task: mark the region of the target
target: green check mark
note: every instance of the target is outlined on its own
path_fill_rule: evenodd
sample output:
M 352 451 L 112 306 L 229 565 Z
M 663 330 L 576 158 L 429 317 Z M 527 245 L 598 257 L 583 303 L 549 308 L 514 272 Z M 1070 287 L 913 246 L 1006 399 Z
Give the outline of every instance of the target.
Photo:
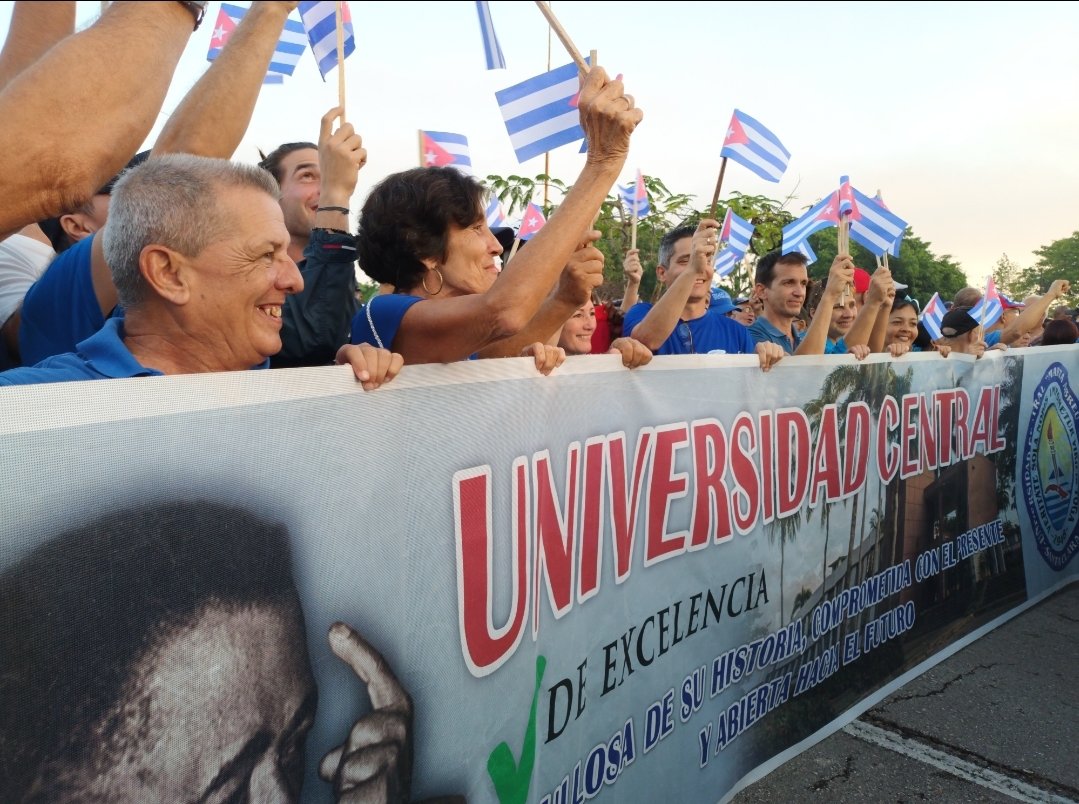
M 528 722 L 520 754 L 520 765 L 515 760 L 512 752 L 507 742 L 502 742 L 491 752 L 487 764 L 488 773 L 494 785 L 499 804 L 525 804 L 535 763 L 536 736 L 535 732 L 538 698 L 546 663 L 545 657 L 541 655 L 536 658 L 536 678 Z

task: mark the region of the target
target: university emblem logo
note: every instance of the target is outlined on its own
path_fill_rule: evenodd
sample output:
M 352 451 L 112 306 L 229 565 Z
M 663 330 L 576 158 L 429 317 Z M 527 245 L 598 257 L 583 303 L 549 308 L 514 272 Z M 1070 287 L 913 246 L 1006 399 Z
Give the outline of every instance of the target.
M 1037 549 L 1049 566 L 1058 571 L 1063 570 L 1079 549 L 1079 485 L 1076 478 L 1075 463 L 1079 450 L 1076 419 L 1079 414 L 1079 402 L 1071 389 L 1067 371 L 1061 363 L 1052 363 L 1034 392 L 1026 441 L 1023 447 L 1022 470 L 1024 501 L 1034 532 Z

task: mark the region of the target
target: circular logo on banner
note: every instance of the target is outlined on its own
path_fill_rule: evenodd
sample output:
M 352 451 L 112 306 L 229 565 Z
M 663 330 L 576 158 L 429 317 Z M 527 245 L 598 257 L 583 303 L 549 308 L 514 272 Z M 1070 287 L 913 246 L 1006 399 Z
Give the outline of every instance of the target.
M 1079 484 L 1076 479 L 1075 462 L 1079 449 L 1076 418 L 1079 413 L 1079 402 L 1070 387 L 1067 370 L 1060 362 L 1050 365 L 1034 392 L 1026 440 L 1022 458 L 1022 482 L 1025 505 L 1033 528 L 1037 549 L 1051 568 L 1062 571 L 1079 550 Z

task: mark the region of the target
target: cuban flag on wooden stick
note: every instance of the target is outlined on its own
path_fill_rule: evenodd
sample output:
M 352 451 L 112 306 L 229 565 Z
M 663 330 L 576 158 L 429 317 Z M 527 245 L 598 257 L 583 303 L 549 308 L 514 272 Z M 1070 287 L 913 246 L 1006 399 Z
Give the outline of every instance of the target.
M 336 18 L 336 2 L 332 0 L 315 0 L 299 2 L 300 14 L 323 79 L 337 65 Z M 346 59 L 355 49 L 355 38 L 347 3 L 341 2 L 342 24 L 344 31 L 343 54 Z
M 853 187 L 852 195 L 859 214 L 850 220 L 850 237 L 861 244 L 878 257 L 888 253 L 898 257 L 900 244 L 907 225 L 905 221 Z
M 775 135 L 753 118 L 735 109 L 729 125 L 720 156 L 729 158 L 748 168 L 762 178 L 769 181 L 778 182 L 789 164 L 790 154 Z
M 631 214 L 635 213 L 638 218 L 642 218 L 650 213 L 650 206 L 642 174 L 638 169 L 636 181 L 627 187 L 619 187 L 619 194 L 623 203 Z
M 291 19 L 287 19 L 281 36 L 276 46 L 263 83 L 283 83 L 283 75 L 291 76 L 299 60 L 306 49 L 307 37 L 302 23 Z M 222 2 L 212 35 L 207 57 L 208 62 L 215 60 L 219 55 L 248 9 L 244 7 Z
M 530 202 L 527 207 L 519 229 L 517 235 L 518 238 L 523 241 L 529 239 L 539 231 L 545 225 L 546 220 L 542 211 L 535 203 Z
M 496 97 L 519 162 L 523 162 L 560 146 L 584 139 L 585 134 L 581 126 L 576 101 L 579 90 L 578 67 L 571 63 L 497 92 Z
M 943 303 L 939 296 L 939 293 L 935 292 L 924 308 L 921 315 L 921 321 L 927 332 L 933 340 L 939 339 L 942 335 L 941 328 L 941 322 L 946 311 Z
M 493 22 L 488 4 L 485 0 L 477 0 L 476 5 L 479 18 L 480 29 L 484 47 L 487 70 L 500 69 L 506 69 L 506 63 L 493 26 Z
M 782 253 L 789 253 L 800 250 L 799 245 L 807 239 L 809 235 L 821 230 L 838 224 L 839 194 L 837 190 L 823 199 L 815 205 L 801 217 L 784 227 L 782 241 Z
M 720 233 L 720 243 L 727 243 L 730 249 L 737 251 L 743 257 L 750 247 L 750 241 L 755 229 L 753 224 L 737 215 L 732 208 L 728 207 Z
M 454 166 L 467 173 L 471 173 L 471 162 L 467 138 L 463 135 L 448 132 L 422 131 L 423 145 L 423 167 L 431 167 Z
M 986 329 L 994 325 L 1002 316 L 1003 308 L 994 278 L 990 276 L 987 281 L 986 291 L 981 301 L 970 310 L 969 315 L 976 320 Z

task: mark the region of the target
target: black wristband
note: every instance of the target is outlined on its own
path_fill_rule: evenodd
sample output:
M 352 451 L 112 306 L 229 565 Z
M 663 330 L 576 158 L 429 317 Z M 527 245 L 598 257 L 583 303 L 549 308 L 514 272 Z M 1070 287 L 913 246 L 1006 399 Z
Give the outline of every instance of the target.
M 346 215 L 349 214 L 349 208 L 340 206 L 319 206 L 316 210 L 320 212 L 325 211 L 330 211 L 339 212 Z
M 194 21 L 193 31 L 197 31 L 204 17 L 205 11 L 209 0 L 176 0 L 192 14 Z

